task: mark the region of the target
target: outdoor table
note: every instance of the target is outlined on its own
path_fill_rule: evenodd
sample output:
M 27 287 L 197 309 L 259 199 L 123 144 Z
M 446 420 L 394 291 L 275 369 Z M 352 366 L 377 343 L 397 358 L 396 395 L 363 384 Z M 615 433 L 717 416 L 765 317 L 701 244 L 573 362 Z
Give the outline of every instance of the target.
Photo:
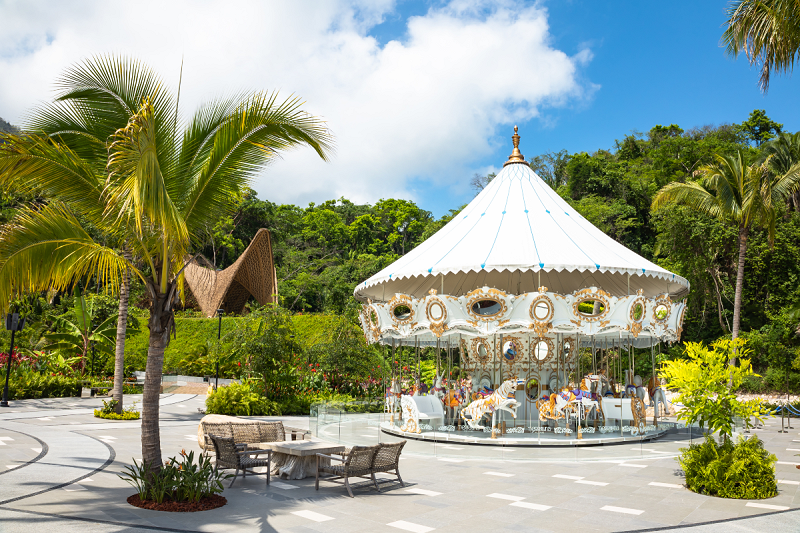
M 283 479 L 301 479 L 316 475 L 316 453 L 329 454 L 340 454 L 345 451 L 345 446 L 321 441 L 287 441 L 279 443 L 274 443 L 271 447 L 273 451 L 272 458 L 272 473 L 279 476 Z M 320 459 L 327 465 L 331 464 L 329 459 Z

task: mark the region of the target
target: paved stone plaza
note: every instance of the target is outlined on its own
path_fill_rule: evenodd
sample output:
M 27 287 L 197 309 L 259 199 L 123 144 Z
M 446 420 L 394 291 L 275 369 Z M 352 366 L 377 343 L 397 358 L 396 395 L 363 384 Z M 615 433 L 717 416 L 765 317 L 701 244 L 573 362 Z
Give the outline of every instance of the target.
M 406 488 L 395 482 L 383 483 L 381 495 L 362 483 L 351 500 L 342 486 L 324 482 L 317 493 L 313 478 L 296 481 L 276 480 L 266 489 L 264 476 L 240 478 L 224 494 L 229 504 L 216 510 L 194 513 L 167 513 L 134 508 L 124 501 L 135 491 L 116 475 L 135 457 L 140 457 L 139 422 L 107 421 L 93 418 L 91 410 L 101 405 L 100 399 L 66 399 L 12 401 L 12 407 L 0 412 L 0 532 L 45 531 L 72 532 L 165 531 L 282 531 L 294 532 L 385 531 L 504 531 L 527 532 L 560 531 L 626 531 L 763 532 L 800 531 L 800 471 L 794 467 L 800 460 L 800 420 L 788 434 L 779 433 L 779 418 L 757 433 L 778 457 L 779 496 L 766 501 L 725 500 L 698 495 L 684 489 L 675 454 L 689 442 L 689 434 L 674 433 L 654 442 L 565 449 L 494 448 L 409 441 L 400 464 Z M 196 434 L 204 395 L 162 395 L 162 449 L 165 457 L 177 455 L 182 449 L 199 451 Z M 366 416 L 319 427 L 320 437 L 354 445 L 394 440 L 378 431 L 377 420 Z M 289 426 L 308 427 L 309 418 L 279 417 Z

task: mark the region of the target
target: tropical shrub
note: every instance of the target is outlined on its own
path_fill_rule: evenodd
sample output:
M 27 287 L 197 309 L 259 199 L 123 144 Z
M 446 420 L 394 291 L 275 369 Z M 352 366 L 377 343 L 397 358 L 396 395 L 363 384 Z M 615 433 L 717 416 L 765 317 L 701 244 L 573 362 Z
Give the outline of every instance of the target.
M 15 400 L 80 396 L 81 386 L 79 379 L 71 376 L 44 374 L 35 371 L 18 369 L 11 374 L 9 382 L 9 399 Z
M 667 361 L 661 366 L 661 374 L 668 380 L 668 388 L 678 390 L 679 396 L 674 402 L 683 404 L 684 408 L 678 412 L 678 419 L 690 424 L 696 423 L 702 428 L 707 427 L 712 433 L 719 432 L 723 440 L 732 436 L 735 416 L 747 421 L 754 417 L 761 420 L 763 409 L 761 400 L 742 401 L 738 399 L 735 391 L 741 386 L 745 377 L 755 375 L 752 370 L 748 356 L 750 352 L 745 346 L 746 341 L 740 338 L 735 340 L 720 339 L 707 348 L 701 343 L 686 342 L 686 359 Z M 738 357 L 738 365 L 731 364 Z
M 267 399 L 258 391 L 258 384 L 251 381 L 246 381 L 242 383 L 234 383 L 217 389 L 208 396 L 206 402 L 206 413 L 211 414 L 218 414 L 234 416 L 265 416 L 281 414 L 280 406 L 275 402 Z
M 119 403 L 115 400 L 108 400 L 110 401 L 103 400 L 104 407 L 101 409 L 94 410 L 94 416 L 99 418 L 117 420 L 136 420 L 140 418 L 140 414 L 139 411 L 135 410 L 136 405 L 134 404 L 124 409 L 120 414 L 116 413 L 116 405 Z
M 679 461 L 685 473 L 687 487 L 697 493 L 726 498 L 753 499 L 764 499 L 777 495 L 777 484 L 775 476 L 774 464 L 777 460 L 776 456 L 768 452 L 759 438 L 755 436 L 746 439 L 740 435 L 735 444 L 727 437 L 718 442 L 708 434 L 703 442 L 683 449 Z
M 231 477 L 231 474 L 225 474 L 220 471 L 216 470 L 209 457 L 199 455 L 196 464 L 194 460 L 194 451 L 187 453 L 183 449 L 180 454 L 181 459 L 171 458 L 166 461 L 164 467 L 159 470 L 151 469 L 145 462 L 139 463 L 134 459 L 133 466 L 126 466 L 123 473 L 118 476 L 135 487 L 141 500 L 147 500 L 159 503 L 169 500 L 179 502 L 198 502 L 201 498 L 224 492 L 222 481 Z

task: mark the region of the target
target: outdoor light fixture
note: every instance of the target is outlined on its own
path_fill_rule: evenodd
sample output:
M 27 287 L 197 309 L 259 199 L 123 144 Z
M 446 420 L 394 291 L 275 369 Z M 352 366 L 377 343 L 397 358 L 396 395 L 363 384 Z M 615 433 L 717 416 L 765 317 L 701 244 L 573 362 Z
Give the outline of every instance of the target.
M 220 356 L 219 352 L 221 337 L 221 331 L 222 319 L 225 312 L 223 309 L 217 309 L 217 314 L 219 318 L 218 335 L 218 350 L 216 359 L 215 374 L 215 391 L 218 387 L 219 371 L 219 356 Z
M 8 407 L 8 390 L 12 355 L 13 353 L 15 332 L 20 331 L 23 329 L 25 322 L 25 318 L 21 318 L 18 313 L 9 313 L 6 317 L 6 329 L 11 331 L 11 338 L 10 347 L 7 358 L 7 369 L 2 401 L 0 401 L 0 407 Z

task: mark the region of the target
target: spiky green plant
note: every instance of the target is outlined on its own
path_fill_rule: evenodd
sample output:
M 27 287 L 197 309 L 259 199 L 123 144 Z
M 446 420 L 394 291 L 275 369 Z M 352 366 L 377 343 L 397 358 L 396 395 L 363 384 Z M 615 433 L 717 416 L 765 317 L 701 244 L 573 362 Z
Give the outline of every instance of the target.
M 718 442 L 709 434 L 703 442 L 683 449 L 679 461 L 685 473 L 687 487 L 694 492 L 726 498 L 753 499 L 764 499 L 777 495 L 777 484 L 774 467 L 777 457 L 765 449 L 762 442 L 756 435 L 746 439 L 740 435 L 734 444 L 729 438 Z

